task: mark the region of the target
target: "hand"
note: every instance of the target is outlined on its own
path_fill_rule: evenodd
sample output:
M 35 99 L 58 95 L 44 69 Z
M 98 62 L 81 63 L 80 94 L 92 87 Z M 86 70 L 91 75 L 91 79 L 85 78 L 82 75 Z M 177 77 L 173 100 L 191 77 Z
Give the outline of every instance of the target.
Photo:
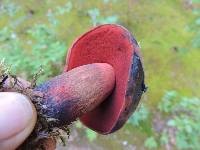
M 18 93 L 12 92 L 0 92 L 0 150 L 13 150 L 23 143 L 26 138 L 27 138 L 34 128 L 36 122 L 37 116 L 37 114 L 35 109 L 29 98 L 24 95 Z

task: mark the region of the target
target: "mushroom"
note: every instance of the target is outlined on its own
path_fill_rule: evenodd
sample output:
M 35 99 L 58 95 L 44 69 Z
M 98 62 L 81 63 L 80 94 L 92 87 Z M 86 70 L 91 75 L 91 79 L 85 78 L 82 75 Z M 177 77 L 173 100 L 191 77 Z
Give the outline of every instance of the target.
M 64 71 L 69 71 L 72 69 L 83 65 L 95 63 L 105 63 L 109 64 L 114 68 L 115 74 L 115 86 L 113 92 L 97 107 L 90 112 L 85 114 L 80 117 L 81 122 L 88 127 L 93 130 L 99 133 L 104 134 L 108 134 L 113 132 L 121 128 L 134 111 L 139 103 L 141 96 L 143 92 L 146 88 L 144 82 L 144 73 L 142 64 L 139 52 L 139 47 L 137 42 L 128 30 L 121 26 L 113 24 L 105 24 L 107 25 L 102 25 L 95 28 L 86 33 L 79 38 L 75 42 L 68 53 L 66 64 Z
M 113 24 L 106 24 L 94 28 L 77 39 L 70 49 L 66 61 L 66 65 L 64 69 L 64 73 L 51 79 L 36 87 L 33 91 L 35 95 L 40 97 L 43 101 L 39 101 L 42 105 L 42 113 L 47 116 L 56 120 L 56 121 L 51 122 L 50 127 L 60 127 L 69 124 L 79 118 L 84 125 L 93 130 L 101 134 L 109 134 L 118 130 L 122 127 L 135 110 L 140 100 L 143 93 L 146 89 L 144 82 L 144 73 L 140 55 L 140 49 L 137 42 L 128 30 L 121 26 Z M 52 139 L 41 141 L 49 149 L 53 148 L 55 144 L 50 145 L 44 143 L 52 143 Z M 12 91 L 7 80 L 3 85 L 5 89 Z M 20 82 L 20 87 L 28 88 L 29 83 L 25 82 Z

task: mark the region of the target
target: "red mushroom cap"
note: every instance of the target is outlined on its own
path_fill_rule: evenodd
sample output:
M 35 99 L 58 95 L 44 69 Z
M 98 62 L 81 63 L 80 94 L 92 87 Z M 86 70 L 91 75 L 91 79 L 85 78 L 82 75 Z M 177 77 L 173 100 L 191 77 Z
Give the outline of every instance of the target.
M 112 93 L 105 101 L 92 111 L 86 114 L 80 118 L 81 122 L 93 130 L 99 133 L 104 134 L 108 134 L 113 132 L 121 128 L 134 111 L 138 104 L 142 94 L 145 89 L 144 80 L 144 74 L 142 64 L 139 55 L 139 47 L 136 41 L 129 31 L 123 27 L 118 25 L 110 24 L 105 24 L 107 25 L 102 25 L 95 28 L 81 36 L 73 45 L 68 53 L 67 62 L 65 69 L 67 71 L 79 66 L 94 63 L 107 63 L 113 66 L 115 72 L 116 80 L 116 84 L 114 89 Z

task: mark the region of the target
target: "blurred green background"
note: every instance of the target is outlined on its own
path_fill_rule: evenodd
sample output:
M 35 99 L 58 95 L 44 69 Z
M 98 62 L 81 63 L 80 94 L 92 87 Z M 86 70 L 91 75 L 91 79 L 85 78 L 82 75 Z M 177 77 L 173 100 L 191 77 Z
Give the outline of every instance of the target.
M 106 23 L 116 23 L 124 26 L 133 33 L 140 45 L 143 56 L 144 65 L 148 90 L 143 96 L 140 104 L 137 110 L 124 127 L 114 134 L 103 136 L 83 127 L 80 122 L 75 123 L 71 129 L 71 135 L 67 142 L 66 148 L 59 144 L 58 149 L 69 150 L 140 150 L 157 149 L 161 150 L 184 149 L 189 149 L 196 150 L 200 149 L 200 43 L 200 0 L 86 0 L 0 0 L 0 59 L 4 59 L 9 64 L 11 64 L 13 72 L 22 77 L 30 80 L 34 74 L 42 64 L 45 72 L 38 81 L 42 82 L 62 72 L 65 61 L 67 50 L 76 38 L 94 26 Z

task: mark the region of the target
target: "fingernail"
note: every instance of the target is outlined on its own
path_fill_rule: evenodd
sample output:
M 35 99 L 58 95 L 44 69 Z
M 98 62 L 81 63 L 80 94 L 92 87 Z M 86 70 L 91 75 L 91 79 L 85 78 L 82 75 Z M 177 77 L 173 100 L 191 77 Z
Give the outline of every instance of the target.
M 1 92 L 0 95 L 0 140 L 4 140 L 14 136 L 24 130 L 30 123 L 30 122 L 35 114 L 31 103 L 29 99 L 29 98 L 24 95 L 18 93 L 10 92 Z

